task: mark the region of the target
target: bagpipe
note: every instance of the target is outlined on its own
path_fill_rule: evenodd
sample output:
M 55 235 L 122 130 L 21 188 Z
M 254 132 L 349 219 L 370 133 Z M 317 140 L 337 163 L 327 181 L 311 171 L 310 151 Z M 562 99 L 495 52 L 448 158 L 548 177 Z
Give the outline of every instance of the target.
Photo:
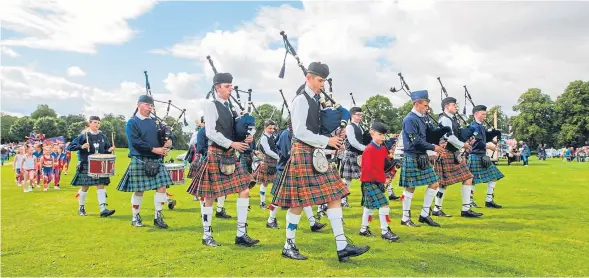
M 233 110 L 234 102 L 240 109 L 239 115 L 234 115 L 234 140 L 239 142 L 245 140 L 247 136 L 251 135 L 252 137 L 256 133 L 255 124 L 255 118 L 251 114 L 251 109 L 249 105 L 251 105 L 251 94 L 252 90 L 244 91 L 238 89 L 238 86 L 234 86 L 234 90 L 238 98 L 237 100 L 233 95 L 230 95 L 230 99 L 229 103 Z M 248 93 L 248 108 L 247 113 L 241 103 L 239 92 Z M 213 70 L 214 74 L 217 74 L 218 72 L 210 56 L 210 55 L 206 57 Z M 214 84 L 206 97 L 207 100 L 211 95 L 215 101 L 216 100 L 215 93 Z
M 474 134 L 474 130 L 460 114 L 461 113 L 456 113 L 456 117 L 457 117 L 459 123 L 462 127 L 459 128 L 459 134 L 454 134 L 459 140 L 463 142 L 467 142 L 471 140 L 472 139 Z M 441 87 L 441 90 L 440 95 L 441 99 L 449 97 L 449 95 L 445 87 L 442 83 L 440 77 L 437 77 L 437 81 L 438 80 Z M 443 110 L 442 113 L 438 115 L 440 117 L 444 114 Z M 444 109 L 443 106 L 442 109 Z
M 373 115 L 368 106 L 368 104 L 366 104 L 366 111 L 368 115 L 368 117 L 363 119 L 360 124 L 361 129 L 362 128 L 363 132 L 362 145 L 367 145 L 371 142 L 372 138 L 369 132 L 370 128 L 370 124 L 374 121 Z M 354 98 L 353 93 L 350 93 L 351 98 L 354 106 L 358 106 L 357 105 Z M 345 147 L 348 148 L 348 146 Z
M 439 145 L 441 140 L 445 140 L 444 137 L 451 131 L 451 127 L 445 127 L 440 125 L 437 120 L 435 120 L 428 110 L 426 113 L 428 119 L 425 121 L 427 129 L 426 130 L 426 141 L 431 144 Z M 400 78 L 401 85 L 401 89 L 397 89 L 394 87 L 390 88 L 391 93 L 395 93 L 400 91 L 404 91 L 411 98 L 411 91 L 404 78 L 401 73 L 397 73 Z
M 326 136 L 332 136 L 335 131 L 340 129 L 340 134 L 342 133 L 351 117 L 349 110 L 339 104 L 321 88 L 320 90 L 322 97 L 319 101 L 322 107 L 321 112 L 321 119 L 322 117 L 320 134 Z M 304 75 L 306 76 L 307 70 L 300 60 L 294 48 L 290 43 L 285 32 L 281 30 L 280 35 L 282 36 L 286 51 L 283 65 L 279 74 L 279 78 L 283 79 L 285 72 L 285 64 L 286 58 L 289 53 L 295 58 Z M 297 91 L 297 94 L 304 92 L 305 84 L 302 84 Z M 331 83 L 331 79 L 327 80 L 330 85 L 330 91 L 332 94 Z
M 496 137 L 500 140 L 502 135 L 501 131 L 494 128 L 492 124 L 487 120 L 489 119 L 485 119 L 486 128 L 487 128 L 489 136 L 487 136 L 487 142 L 485 143 L 492 141 L 492 139 Z M 466 86 L 467 85 L 464 85 L 465 93 L 465 102 L 463 110 L 463 114 L 466 115 L 466 100 L 470 100 L 469 101 L 473 107 L 475 106 L 474 102 Z
M 154 109 L 152 109 L 151 114 L 156 119 L 156 123 L 158 127 L 158 141 L 162 147 L 168 139 L 172 138 L 173 129 L 176 125 L 180 123 L 180 119 L 183 119 L 184 126 L 188 126 L 188 122 L 186 120 L 186 109 L 182 109 L 173 104 L 171 100 L 165 101 L 161 101 L 154 99 L 154 103 L 156 102 L 160 103 L 167 104 L 166 114 L 164 118 L 169 117 L 170 108 L 172 107 L 182 112 L 181 113 L 174 124 L 170 126 L 161 118 L 157 116 L 156 110 L 154 104 Z M 146 86 L 146 94 L 153 98 L 149 81 L 147 71 L 144 71 L 145 80 Z M 133 115 L 134 117 L 138 111 L 137 107 Z

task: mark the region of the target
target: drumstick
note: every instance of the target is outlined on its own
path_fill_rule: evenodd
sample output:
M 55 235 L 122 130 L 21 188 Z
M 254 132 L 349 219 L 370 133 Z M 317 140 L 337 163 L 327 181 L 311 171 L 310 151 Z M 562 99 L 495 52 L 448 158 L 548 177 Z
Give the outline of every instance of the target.
M 112 141 L 112 146 L 115 147 L 114 134 L 116 133 L 112 132 L 111 133 L 111 141 L 112 139 L 111 143 Z
M 88 150 L 86 151 L 90 152 L 89 139 L 89 131 L 86 131 L 86 141 L 88 142 L 86 142 L 88 145 Z

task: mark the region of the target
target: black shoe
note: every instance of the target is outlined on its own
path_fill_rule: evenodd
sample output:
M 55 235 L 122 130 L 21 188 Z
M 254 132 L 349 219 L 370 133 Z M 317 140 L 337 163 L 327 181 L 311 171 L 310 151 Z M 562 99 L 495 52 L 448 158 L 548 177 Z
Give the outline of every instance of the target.
M 225 208 L 221 208 L 222 210 L 220 212 L 218 211 L 217 210 L 215 216 L 218 218 L 229 219 L 233 217 L 227 214 L 226 215 L 226 211 Z
M 397 241 L 401 238 L 395 234 L 391 231 L 390 227 L 388 227 L 388 229 L 387 233 L 383 234 L 381 234 L 381 238 L 388 241 L 393 242 Z
M 213 238 L 212 236 L 209 237 L 205 239 L 202 239 L 202 244 L 206 246 L 216 247 L 221 245 L 216 242 Z
M 502 208 L 502 206 L 498 204 L 497 204 L 493 201 L 489 201 L 491 202 L 485 202 L 485 207 L 490 208 Z
M 440 227 L 440 224 L 439 224 L 433 220 L 430 216 L 424 217 L 420 215 L 419 220 L 417 220 L 421 223 L 425 223 L 431 226 L 438 227 Z
M 441 209 L 437 211 L 433 211 L 432 213 L 434 216 L 443 217 L 452 217 L 452 216 L 447 214 Z
M 79 208 L 78 212 L 79 216 L 87 216 L 87 213 L 86 213 L 84 205 L 81 205 Z
M 283 248 L 282 252 L 282 256 L 286 258 L 288 258 L 296 260 L 307 260 L 307 257 L 306 257 L 301 254 L 300 254 L 299 250 L 296 246 L 292 240 L 288 239 L 287 241 L 290 246 L 288 247 L 290 248 Z
M 142 220 L 139 214 L 137 214 L 137 215 L 134 219 L 133 221 L 132 219 L 132 226 L 137 227 L 143 227 L 143 225 Z
M 388 199 L 391 200 L 396 200 L 400 199 L 400 197 L 393 194 L 389 195 Z
M 359 234 L 360 235 L 366 237 L 373 237 L 373 235 L 370 230 L 369 227 L 366 227 L 366 230 L 364 232 L 360 231 Z
M 105 209 L 100 212 L 100 217 L 108 217 L 112 215 L 117 211 L 115 210 L 113 210 Z
M 315 222 L 314 225 L 310 226 L 312 232 L 318 232 L 325 227 L 326 227 L 326 224 L 318 223 L 320 222 Z
M 481 207 L 479 206 L 478 206 L 473 200 L 470 205 L 472 206 L 470 207 L 479 208 Z
M 279 229 L 279 227 L 277 223 L 277 220 L 274 218 L 272 222 L 269 223 L 269 222 L 266 223 L 266 227 L 272 229 Z
M 265 202 L 261 202 L 260 204 L 260 208 L 262 209 L 266 209 L 267 207 Z
M 405 226 L 414 227 L 420 227 L 420 225 L 416 224 L 410 219 L 406 221 L 401 221 L 401 225 Z
M 168 208 L 171 210 L 173 210 L 176 204 L 176 200 L 169 199 L 168 204 Z
M 244 246 L 249 247 L 253 246 L 261 241 L 251 238 L 246 234 L 242 235 L 244 236 L 238 237 L 236 236 L 235 240 L 235 244 Z
M 367 246 L 358 247 L 351 244 L 348 244 L 345 249 L 338 251 L 337 252 L 338 258 L 340 262 L 344 262 L 348 261 L 350 257 L 354 257 L 359 256 L 367 252 L 370 248 L 371 247 Z
M 461 211 L 461 217 L 473 218 L 477 218 L 482 216 L 483 215 L 482 213 L 478 213 L 473 211 L 469 209 L 468 211 Z
M 326 212 L 327 208 L 327 205 L 319 205 L 319 209 L 317 213 L 316 219 L 319 220 L 322 218 L 320 217 L 327 216 Z
M 167 229 L 168 227 L 168 225 L 164 222 L 162 213 L 161 212 L 161 211 L 156 212 L 157 216 L 154 220 L 154 226 L 156 226 L 160 228 Z

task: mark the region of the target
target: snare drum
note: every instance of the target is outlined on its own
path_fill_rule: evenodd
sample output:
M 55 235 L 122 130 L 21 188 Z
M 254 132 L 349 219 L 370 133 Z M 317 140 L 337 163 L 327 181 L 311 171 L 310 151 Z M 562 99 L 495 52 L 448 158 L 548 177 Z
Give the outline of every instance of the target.
M 184 184 L 185 182 L 185 177 L 184 172 L 185 168 L 184 164 L 174 163 L 167 163 L 165 164 L 164 164 L 172 180 L 173 184 Z
M 93 154 L 88 156 L 88 176 L 94 178 L 98 178 L 109 177 L 114 176 L 115 168 L 115 162 L 116 156 L 111 154 Z

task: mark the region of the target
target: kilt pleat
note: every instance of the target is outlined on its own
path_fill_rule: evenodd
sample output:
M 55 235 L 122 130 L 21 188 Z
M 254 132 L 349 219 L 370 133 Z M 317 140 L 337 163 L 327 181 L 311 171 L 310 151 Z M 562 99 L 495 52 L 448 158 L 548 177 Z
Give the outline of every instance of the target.
M 352 151 L 345 151 L 344 156 L 344 157 L 341 162 L 341 166 L 340 171 L 341 178 L 348 180 L 357 179 L 359 179 L 361 174 L 361 167 L 358 165 L 357 160 L 358 154 Z
M 201 164 L 187 191 L 190 194 L 198 197 L 211 198 L 216 198 L 232 194 L 241 192 L 249 188 L 250 183 L 253 183 L 252 177 L 241 164 L 240 160 L 236 160 L 236 165 L 235 172 L 230 176 L 221 173 L 219 165 L 222 157 L 233 157 L 237 158 L 234 150 L 230 149 L 226 151 L 214 146 L 209 146 L 206 158 Z
M 440 154 L 434 167 L 436 173 L 440 179 L 440 186 L 446 186 L 451 185 L 457 183 L 461 183 L 474 177 L 470 171 L 465 159 L 464 158 L 460 164 L 455 163 L 454 154 L 450 152 L 445 151 Z
M 346 197 L 350 193 L 346 185 L 340 178 L 336 168 L 332 166 L 324 173 L 319 173 L 314 170 L 312 162 L 312 155 L 314 148 L 295 139 L 291 151 L 291 155 L 285 167 L 284 173 L 281 176 L 272 203 L 281 207 L 302 207 L 323 204 Z
M 469 158 L 468 165 L 470 171 L 474 177 L 473 180 L 473 184 L 486 183 L 492 181 L 496 181 L 502 179 L 504 176 L 500 170 L 492 163 L 487 169 L 483 168 L 481 162 L 482 156 L 474 154 L 470 154 Z
M 161 161 L 160 159 L 147 157 L 132 157 L 130 163 L 117 188 L 117 190 L 127 192 L 136 192 L 154 190 L 164 186 L 167 188 L 174 184 L 166 168 L 162 162 L 158 174 L 153 177 L 148 177 L 145 173 L 145 163 L 152 162 Z
M 431 165 L 426 169 L 422 170 L 418 168 L 417 162 L 413 156 L 409 155 L 405 155 L 402 160 L 402 164 L 400 177 L 399 184 L 400 187 L 409 187 L 428 186 L 434 183 L 439 181 L 439 178 Z
M 384 184 L 365 182 L 361 183 L 362 195 L 361 206 L 370 209 L 378 209 L 385 206 L 388 206 L 389 204 L 388 200 L 385 194 L 381 189 L 381 185 L 383 189 L 386 188 Z
M 203 156 L 199 153 L 196 153 L 192 162 L 191 162 L 187 177 L 188 178 L 192 179 L 195 175 L 197 171 L 201 161 L 201 156 Z
M 94 178 L 89 176 L 88 173 L 89 164 L 87 163 L 81 163 L 80 168 L 81 169 L 77 170 L 70 184 L 73 186 L 88 186 L 105 185 L 109 185 L 110 183 L 110 178 L 108 177 Z
M 279 186 L 278 185 L 282 175 L 283 171 L 279 170 L 277 170 L 277 172 L 275 176 L 275 178 L 273 182 L 272 189 L 271 187 L 270 193 L 272 196 L 276 196 L 278 191 Z
M 276 177 L 276 171 L 273 175 L 268 173 L 268 169 L 272 167 L 276 168 L 277 164 L 277 160 L 267 155 L 264 155 L 264 159 L 256 169 L 253 174 L 253 178 L 257 183 L 262 184 L 268 184 L 273 182 Z

